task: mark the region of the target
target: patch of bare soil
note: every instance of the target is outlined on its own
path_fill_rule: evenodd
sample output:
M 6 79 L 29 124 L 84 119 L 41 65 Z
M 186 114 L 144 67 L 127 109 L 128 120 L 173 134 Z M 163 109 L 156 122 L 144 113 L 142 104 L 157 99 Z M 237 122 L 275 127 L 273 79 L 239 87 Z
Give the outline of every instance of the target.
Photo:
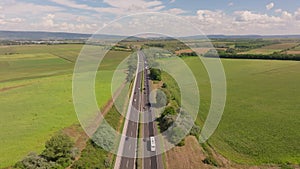
M 80 158 L 82 150 L 86 147 L 86 144 L 89 138 L 87 134 L 85 132 L 81 127 L 80 124 L 76 124 L 74 125 L 73 125 L 64 129 L 63 130 L 62 132 L 72 138 L 75 144 L 75 148 L 77 148 L 78 152 L 78 153 L 75 158 L 74 162 L 78 160 Z M 70 169 L 71 164 L 70 166 L 65 169 Z
M 79 124 L 74 124 L 76 125 L 73 125 L 64 129 L 63 132 L 65 134 L 72 138 L 75 144 L 75 146 L 78 150 L 80 152 L 84 149 L 89 138 L 85 132 L 84 131 Z
M 199 169 L 197 168 L 206 169 L 211 168 L 210 166 L 205 164 L 202 162 L 206 157 L 200 145 L 196 139 L 196 138 L 192 136 L 188 136 L 185 140 L 185 145 L 181 147 L 175 147 L 167 152 L 166 155 L 166 163 L 167 169 Z
M 155 89 L 162 88 L 160 87 L 164 84 L 163 83 L 162 81 L 152 81 L 151 79 L 150 83 L 150 87 L 151 89 Z

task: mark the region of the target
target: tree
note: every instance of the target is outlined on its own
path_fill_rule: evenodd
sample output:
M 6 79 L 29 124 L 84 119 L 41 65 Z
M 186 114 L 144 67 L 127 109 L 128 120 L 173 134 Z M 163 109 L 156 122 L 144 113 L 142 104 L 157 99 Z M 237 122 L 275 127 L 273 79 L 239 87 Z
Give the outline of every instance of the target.
M 160 69 L 151 68 L 150 71 L 150 78 L 153 80 L 161 81 L 161 73 Z
M 47 160 L 40 156 L 35 153 L 31 153 L 21 161 L 17 162 L 14 167 L 14 168 L 25 169 L 29 169 L 27 168 L 34 169 L 44 169 L 55 168 L 59 167 L 54 162 L 50 163 Z
M 167 137 L 170 142 L 174 144 L 179 144 L 180 146 L 180 143 L 185 137 L 186 136 L 184 130 L 179 126 L 174 126 L 174 128 L 173 126 L 169 132 L 168 131 L 168 135 Z M 183 143 L 184 145 L 184 142 Z
M 167 102 L 167 98 L 164 92 L 160 90 L 157 90 L 156 95 L 156 105 L 157 107 L 161 107 L 166 106 Z
M 198 140 L 201 130 L 200 126 L 198 126 L 194 124 L 191 130 L 190 131 L 190 135 L 192 135 L 196 137 Z
M 45 147 L 47 148 L 42 152 L 41 156 L 45 158 L 46 160 L 50 162 L 50 161 L 55 162 L 63 166 L 63 167 L 67 167 L 70 164 L 73 157 L 72 158 L 74 144 L 71 139 L 67 135 L 60 133 L 55 135 L 51 138 L 51 139 L 47 141 Z
M 168 107 L 167 106 L 161 116 L 163 117 L 167 115 L 177 115 L 177 113 L 174 108 L 175 107 L 169 106 Z
M 173 125 L 176 120 L 177 116 L 175 115 L 167 115 L 159 118 L 159 123 L 161 131 L 166 131 L 169 127 Z

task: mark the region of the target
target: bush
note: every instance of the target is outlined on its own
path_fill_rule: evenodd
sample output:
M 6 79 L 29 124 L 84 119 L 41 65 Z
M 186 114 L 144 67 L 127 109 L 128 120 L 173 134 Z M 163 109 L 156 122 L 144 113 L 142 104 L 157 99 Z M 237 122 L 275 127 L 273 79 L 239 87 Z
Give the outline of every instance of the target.
M 156 95 L 156 102 L 155 106 L 161 108 L 159 107 L 163 107 L 167 105 L 167 98 L 164 92 L 160 90 L 157 90 Z
M 45 159 L 35 153 L 31 153 L 21 161 L 17 162 L 14 167 L 15 168 L 23 169 L 34 168 L 50 168 L 55 166 L 55 164 L 51 163 L 50 163 Z
M 162 132 L 167 130 L 170 126 L 172 126 L 175 121 L 177 116 L 175 115 L 167 115 L 159 118 L 159 123 L 160 129 Z
M 185 139 L 183 139 L 176 145 L 180 147 L 185 145 Z
M 115 137 L 113 128 L 111 128 L 111 127 L 108 123 L 104 122 L 102 123 L 101 123 L 97 130 L 92 137 L 93 143 L 97 145 L 98 145 L 103 148 L 107 151 L 109 151 L 113 149 L 115 145 L 114 144 Z
M 106 159 L 108 158 L 107 154 L 109 153 L 101 147 L 100 147 L 91 140 L 89 140 L 85 148 L 81 153 L 81 158 L 80 156 L 79 160 L 75 161 L 71 167 L 73 169 L 94 169 L 99 168 L 103 169 L 108 167 L 105 166 L 108 165 L 108 161 Z
M 167 115 L 177 115 L 177 113 L 174 108 L 175 107 L 169 106 L 167 107 L 166 107 L 161 116 L 163 117 Z
M 31 168 L 44 169 L 48 169 L 52 168 L 59 169 L 63 169 L 69 166 L 74 158 L 75 155 L 73 149 L 74 151 L 74 144 L 68 136 L 61 133 L 54 135 L 51 139 L 47 141 L 45 146 L 46 148 L 42 153 L 41 155 L 37 155 L 36 153 L 31 153 L 21 161 L 16 163 L 14 167 L 16 168 L 25 169 Z
M 111 166 L 111 161 L 109 157 L 107 157 L 104 161 L 104 165 L 106 168 L 110 168 Z
M 191 130 L 190 131 L 190 135 L 192 135 L 196 137 L 198 140 L 201 130 L 200 126 L 198 126 L 194 124 Z
M 284 169 L 295 169 L 293 167 L 287 164 L 283 164 L 279 166 L 281 167 L 279 168 Z
M 74 144 L 71 139 L 67 135 L 60 133 L 55 135 L 51 138 L 51 139 L 47 141 L 45 146 L 46 148 L 42 153 L 41 155 L 48 161 L 52 161 L 62 165 L 63 166 L 67 166 L 70 164 L 72 156 L 72 150 L 74 146 Z
M 161 73 L 160 69 L 151 68 L 150 71 L 150 78 L 153 80 L 161 81 Z
M 211 165 L 218 167 L 218 164 L 216 160 L 210 157 L 206 157 L 203 161 L 203 163 Z
M 165 83 L 163 83 L 162 88 L 167 88 L 167 84 Z

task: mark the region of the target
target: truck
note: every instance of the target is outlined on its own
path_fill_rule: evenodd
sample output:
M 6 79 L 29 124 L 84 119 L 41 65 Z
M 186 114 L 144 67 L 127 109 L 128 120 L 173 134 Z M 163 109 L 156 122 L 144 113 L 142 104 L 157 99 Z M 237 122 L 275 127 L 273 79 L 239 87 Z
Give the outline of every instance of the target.
M 155 139 L 152 135 L 150 138 L 151 151 L 153 152 L 156 151 Z

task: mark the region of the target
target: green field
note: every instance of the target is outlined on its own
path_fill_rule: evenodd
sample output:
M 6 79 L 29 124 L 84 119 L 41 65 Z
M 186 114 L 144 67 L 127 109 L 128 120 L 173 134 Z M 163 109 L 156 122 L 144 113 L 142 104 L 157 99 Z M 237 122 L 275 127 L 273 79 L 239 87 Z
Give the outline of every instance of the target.
M 72 75 L 73 67 L 82 45 L 36 45 L 34 46 L 22 46 L 0 47 L 0 95 L 1 99 L 0 104 L 1 109 L 0 112 L 0 142 L 1 146 L 0 153 L 0 168 L 6 167 L 13 164 L 32 151 L 39 153 L 43 149 L 45 141 L 49 139 L 52 134 L 65 127 L 78 122 L 73 106 L 72 99 Z M 115 68 L 130 52 L 110 51 L 101 65 L 101 71 L 97 75 L 95 87 L 96 91 L 102 91 L 96 93 L 98 104 L 100 108 L 108 101 L 111 96 L 111 78 Z
M 266 55 L 271 54 L 275 52 L 279 52 L 283 50 L 291 48 L 299 44 L 297 43 L 278 43 L 280 44 L 275 44 L 266 46 L 259 48 L 247 51 L 248 52 L 242 52 L 239 54 L 262 54 Z
M 299 142 L 300 138 L 300 108 L 299 104 L 300 96 L 300 89 L 299 91 L 300 81 L 299 75 L 300 69 L 300 62 L 291 61 L 242 60 L 222 59 L 227 79 L 227 101 L 224 114 L 220 124 L 214 134 L 207 142 L 220 153 L 229 159 L 239 163 L 248 164 L 281 164 L 286 163 L 299 164 L 300 160 L 300 146 Z M 205 70 L 198 58 L 188 57 L 183 59 L 191 68 L 197 79 L 201 97 L 201 102 L 199 114 L 196 122 L 202 126 L 207 114 L 210 104 L 210 92 L 211 92 L 209 80 Z M 174 83 L 166 75 L 162 78 L 168 83 Z

